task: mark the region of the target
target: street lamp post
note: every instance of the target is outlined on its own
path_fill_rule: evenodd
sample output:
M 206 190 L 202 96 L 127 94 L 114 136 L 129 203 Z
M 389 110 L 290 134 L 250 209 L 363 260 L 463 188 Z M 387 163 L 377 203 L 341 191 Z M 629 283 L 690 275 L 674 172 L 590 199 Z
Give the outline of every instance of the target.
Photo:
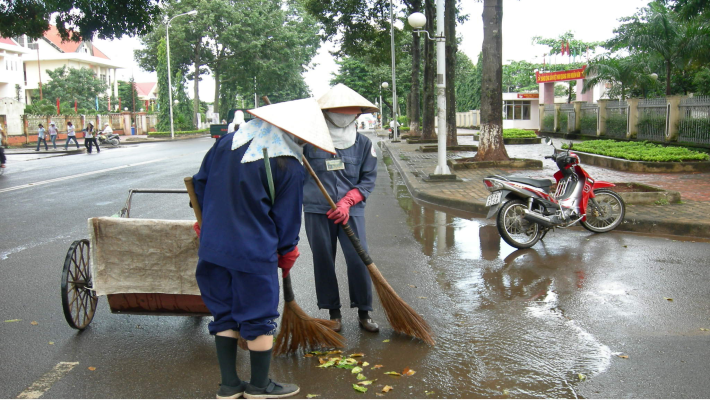
M 166 36 L 167 58 L 167 66 L 169 93 L 170 122 L 171 139 L 174 139 L 174 132 L 173 111 L 172 88 L 171 81 L 170 58 L 169 32 L 170 23 L 173 21 L 172 20 L 180 16 L 187 15 L 196 15 L 198 10 L 193 10 L 188 12 L 176 15 L 168 20 L 166 27 Z
M 421 13 L 413 13 L 408 18 L 409 25 L 414 28 L 414 32 L 420 33 L 422 32 L 426 33 L 428 38 L 437 42 L 437 102 L 438 124 L 438 163 L 434 175 L 452 175 L 446 163 L 446 141 L 447 129 L 446 125 L 445 70 L 446 66 L 445 55 L 444 14 L 444 0 L 437 0 L 437 36 L 431 37 L 428 31 L 421 29 L 426 23 L 426 16 Z
M 399 140 L 398 132 L 397 109 L 396 77 L 395 70 L 396 59 L 395 54 L 395 45 L 393 7 L 393 0 L 390 0 L 390 11 L 391 33 L 391 58 L 392 80 L 392 87 L 393 85 L 392 94 L 392 117 L 394 122 L 393 133 L 393 142 L 398 142 Z

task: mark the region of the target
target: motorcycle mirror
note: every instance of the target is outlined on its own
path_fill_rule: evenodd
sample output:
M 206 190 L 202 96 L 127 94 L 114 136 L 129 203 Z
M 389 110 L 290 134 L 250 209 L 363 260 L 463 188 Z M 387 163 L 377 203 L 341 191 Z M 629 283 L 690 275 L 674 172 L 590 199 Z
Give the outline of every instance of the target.
M 549 137 L 544 137 L 543 139 L 545 144 L 548 145 L 552 145 L 552 139 Z

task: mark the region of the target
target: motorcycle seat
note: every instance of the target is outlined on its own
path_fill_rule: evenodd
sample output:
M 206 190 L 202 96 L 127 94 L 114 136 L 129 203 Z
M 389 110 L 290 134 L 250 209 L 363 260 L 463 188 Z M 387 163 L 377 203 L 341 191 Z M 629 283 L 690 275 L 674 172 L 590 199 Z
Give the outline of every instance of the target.
M 548 190 L 552 184 L 552 181 L 548 179 L 534 179 L 526 178 L 512 177 L 508 177 L 508 181 L 518 182 Z

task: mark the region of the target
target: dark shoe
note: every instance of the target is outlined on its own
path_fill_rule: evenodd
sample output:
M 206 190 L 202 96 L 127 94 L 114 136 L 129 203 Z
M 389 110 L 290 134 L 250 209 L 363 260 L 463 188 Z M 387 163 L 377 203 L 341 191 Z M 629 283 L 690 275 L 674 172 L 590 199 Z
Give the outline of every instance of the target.
M 283 384 L 275 382 L 271 379 L 265 388 L 259 388 L 248 384 L 243 396 L 248 399 L 270 399 L 290 397 L 299 393 L 300 389 L 297 385 L 291 384 Z
M 375 333 L 379 332 L 379 325 L 370 318 L 366 318 L 368 319 L 359 319 L 359 324 L 361 328 L 369 332 L 371 332 Z
M 219 399 L 237 399 L 242 397 L 245 390 L 247 386 L 248 382 L 242 381 L 240 385 L 235 387 L 225 385 L 221 385 L 217 393 L 216 398 Z
M 333 328 L 331 328 L 334 332 L 338 332 L 339 333 L 342 329 L 342 325 L 341 318 L 332 318 L 334 319 L 329 320 L 335 323 L 335 324 Z

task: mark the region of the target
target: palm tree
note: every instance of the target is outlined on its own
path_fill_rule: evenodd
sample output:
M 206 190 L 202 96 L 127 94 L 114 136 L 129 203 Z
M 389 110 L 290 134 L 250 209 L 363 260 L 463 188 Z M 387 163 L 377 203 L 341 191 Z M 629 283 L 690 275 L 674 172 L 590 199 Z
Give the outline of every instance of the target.
M 633 88 L 637 88 L 644 89 L 652 86 L 655 82 L 650 73 L 646 73 L 643 61 L 636 57 L 603 57 L 595 61 L 590 62 L 588 67 L 585 70 L 585 77 L 590 77 L 584 80 L 583 94 L 600 84 L 607 82 L 612 83 L 612 88 L 610 92 L 610 97 L 620 97 L 622 101 L 626 100 L 628 91 Z
M 657 0 L 652 2 L 633 17 L 622 19 L 628 21 L 616 30 L 617 36 L 608 43 L 613 49 L 627 48 L 633 54 L 645 54 L 660 59 L 665 67 L 666 87 L 666 95 L 671 95 L 671 77 L 674 68 L 684 68 L 707 44 L 710 37 L 708 30 L 703 28 L 697 20 L 682 21 L 676 13 L 669 11 L 662 0 Z

